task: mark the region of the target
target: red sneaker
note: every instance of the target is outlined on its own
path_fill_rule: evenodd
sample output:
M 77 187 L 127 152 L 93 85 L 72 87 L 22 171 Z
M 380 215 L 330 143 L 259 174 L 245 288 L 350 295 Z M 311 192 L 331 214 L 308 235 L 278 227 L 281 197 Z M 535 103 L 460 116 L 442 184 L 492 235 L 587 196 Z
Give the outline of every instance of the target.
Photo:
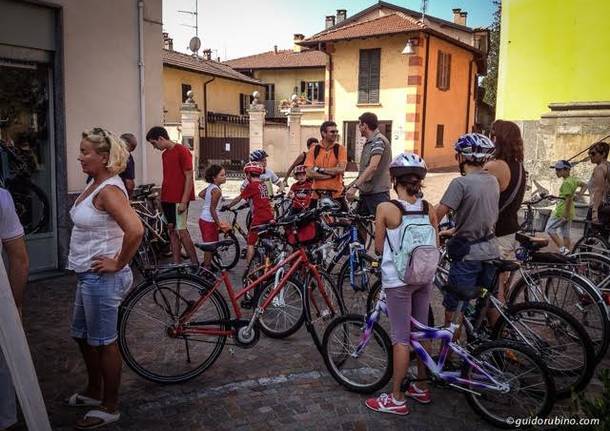
M 417 388 L 415 384 L 411 383 L 405 393 L 406 396 L 411 398 L 422 404 L 427 404 L 431 402 L 430 390 L 428 389 L 423 390 L 419 388 Z
M 379 397 L 375 398 L 371 398 L 366 401 L 365 404 L 369 409 L 379 412 L 389 413 L 399 415 L 409 415 L 409 410 L 405 402 L 407 401 L 397 402 L 391 394 L 382 393 Z

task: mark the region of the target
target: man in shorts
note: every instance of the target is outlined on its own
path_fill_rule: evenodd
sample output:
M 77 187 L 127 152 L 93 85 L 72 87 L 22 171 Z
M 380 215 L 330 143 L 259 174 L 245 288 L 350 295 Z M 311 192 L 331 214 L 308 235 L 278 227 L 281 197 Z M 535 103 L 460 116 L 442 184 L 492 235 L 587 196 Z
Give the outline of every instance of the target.
M 165 128 L 157 126 L 150 129 L 146 136 L 146 140 L 158 150 L 162 151 L 163 175 L 161 194 L 161 203 L 163 211 L 168 223 L 170 242 L 174 263 L 181 263 L 181 246 L 185 249 L 193 265 L 197 265 L 198 261 L 194 245 L 187 229 L 188 209 L 190 201 L 195 201 L 192 156 L 188 148 L 178 143 L 171 141 Z

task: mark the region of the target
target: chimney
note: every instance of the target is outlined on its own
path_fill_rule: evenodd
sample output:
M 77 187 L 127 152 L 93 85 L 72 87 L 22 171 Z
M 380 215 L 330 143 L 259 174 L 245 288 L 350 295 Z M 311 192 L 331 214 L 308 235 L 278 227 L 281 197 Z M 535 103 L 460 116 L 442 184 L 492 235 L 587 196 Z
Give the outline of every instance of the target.
M 274 53 L 277 54 L 278 52 L 278 46 L 276 45 L 274 45 Z
M 173 39 L 169 37 L 169 33 L 168 32 L 164 32 L 162 33 L 163 37 L 163 48 L 169 50 L 173 50 Z
M 211 60 L 212 50 L 210 49 L 206 49 L 202 51 L 202 55 L 204 60 Z
M 467 16 L 468 13 L 466 11 L 462 11 L 461 13 L 460 11 L 460 24 L 464 26 L 466 26 Z
M 338 9 L 336 12 L 336 24 L 338 24 L 345 20 L 347 12 L 346 9 Z
M 461 8 L 454 8 L 453 10 L 452 8 L 453 16 L 453 22 L 456 24 L 460 24 L 460 19 Z
M 302 47 L 296 43 L 304 40 L 305 36 L 302 34 L 294 34 L 293 37 L 293 52 L 297 53 L 302 51 Z
M 330 16 L 326 16 L 325 23 L 325 29 L 327 29 L 333 27 L 335 24 L 335 16 L 333 15 L 328 15 Z

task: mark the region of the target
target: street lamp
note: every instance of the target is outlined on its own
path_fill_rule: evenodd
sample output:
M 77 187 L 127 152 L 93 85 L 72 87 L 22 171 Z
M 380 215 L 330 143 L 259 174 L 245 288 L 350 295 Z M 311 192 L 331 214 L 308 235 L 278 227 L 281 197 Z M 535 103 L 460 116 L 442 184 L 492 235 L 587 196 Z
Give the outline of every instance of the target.
M 412 55 L 416 53 L 414 47 L 419 45 L 418 44 L 418 39 L 409 39 L 406 44 L 403 50 L 402 49 L 402 54 L 408 55 Z

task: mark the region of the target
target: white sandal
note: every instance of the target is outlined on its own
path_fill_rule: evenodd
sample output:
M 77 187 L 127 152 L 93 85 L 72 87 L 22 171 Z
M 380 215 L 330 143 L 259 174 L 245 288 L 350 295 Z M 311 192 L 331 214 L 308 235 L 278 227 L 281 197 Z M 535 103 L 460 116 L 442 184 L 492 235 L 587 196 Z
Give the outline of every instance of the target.
M 120 419 L 120 414 L 118 411 L 115 413 L 110 413 L 106 411 L 100 410 L 91 410 L 84 415 L 83 419 L 86 420 L 92 418 L 101 420 L 101 422 L 86 426 L 75 424 L 74 428 L 81 430 L 85 430 L 94 429 L 116 422 Z
M 72 407 L 82 407 L 84 406 L 89 407 L 93 407 L 101 405 L 101 400 L 97 400 L 78 393 L 75 393 L 68 398 L 64 400 L 64 405 Z

